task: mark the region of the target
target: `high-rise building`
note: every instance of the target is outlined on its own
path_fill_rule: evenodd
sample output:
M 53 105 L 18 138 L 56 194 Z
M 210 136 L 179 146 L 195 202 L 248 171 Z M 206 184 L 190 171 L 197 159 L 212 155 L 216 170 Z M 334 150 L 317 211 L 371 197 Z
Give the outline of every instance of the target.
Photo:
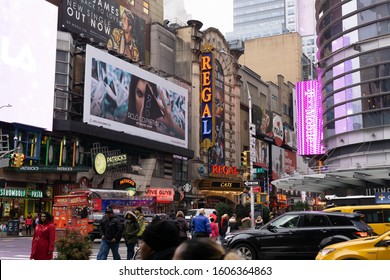
M 226 34 L 227 41 L 238 40 L 245 40 L 278 35 L 291 32 L 298 32 L 302 38 L 302 47 L 303 51 L 310 60 L 316 62 L 315 31 L 314 0 L 257 0 L 253 1 L 243 0 L 234 0 L 233 9 L 234 7 L 233 31 Z
M 327 160 L 328 164 L 341 167 L 358 167 L 388 166 L 390 153 L 389 149 L 390 101 L 389 95 L 390 87 L 390 30 L 389 26 L 390 6 L 390 1 L 369 1 L 353 0 L 348 2 L 334 1 L 316 1 L 316 8 L 319 54 L 319 77 L 321 84 L 323 111 L 324 145 L 329 155 Z

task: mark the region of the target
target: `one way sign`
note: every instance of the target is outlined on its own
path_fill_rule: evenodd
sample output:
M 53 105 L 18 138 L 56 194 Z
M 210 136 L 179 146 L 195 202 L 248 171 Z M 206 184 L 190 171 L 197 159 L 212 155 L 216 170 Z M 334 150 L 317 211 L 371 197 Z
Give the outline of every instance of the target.
M 244 185 L 248 187 L 251 186 L 259 186 L 260 184 L 260 182 L 258 181 L 246 181 L 245 180 Z

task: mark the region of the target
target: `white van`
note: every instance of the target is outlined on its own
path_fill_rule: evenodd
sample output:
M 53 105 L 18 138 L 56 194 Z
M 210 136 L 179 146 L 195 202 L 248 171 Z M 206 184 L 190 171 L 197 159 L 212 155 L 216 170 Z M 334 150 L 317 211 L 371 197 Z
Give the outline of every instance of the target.
M 192 209 L 188 210 L 186 215 L 185 218 L 188 221 L 190 221 L 191 217 L 195 217 L 195 216 L 199 215 L 199 210 L 201 209 Z M 216 209 L 208 208 L 203 208 L 205 211 L 205 216 L 208 217 L 215 211 L 216 211 Z

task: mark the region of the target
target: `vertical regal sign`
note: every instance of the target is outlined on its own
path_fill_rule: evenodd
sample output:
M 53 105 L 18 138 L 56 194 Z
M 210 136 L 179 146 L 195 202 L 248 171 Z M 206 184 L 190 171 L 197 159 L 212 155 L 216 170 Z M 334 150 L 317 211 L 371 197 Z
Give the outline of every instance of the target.
M 207 149 L 213 147 L 215 139 L 214 126 L 214 106 L 213 108 L 214 100 L 214 57 L 212 52 L 213 48 L 211 45 L 205 45 L 202 49 L 201 61 L 200 65 L 201 75 L 201 92 L 200 96 L 201 120 L 201 147 Z

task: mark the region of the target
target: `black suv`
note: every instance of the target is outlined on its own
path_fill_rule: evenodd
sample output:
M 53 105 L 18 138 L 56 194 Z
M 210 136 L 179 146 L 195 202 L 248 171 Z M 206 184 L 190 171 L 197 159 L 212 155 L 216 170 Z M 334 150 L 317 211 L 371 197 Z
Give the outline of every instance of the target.
M 309 211 L 307 212 L 288 212 L 274 219 L 259 229 L 251 229 L 235 231 L 226 236 L 223 244 L 227 249 L 231 249 L 237 252 L 242 259 L 314 259 L 320 249 L 328 245 L 356 238 L 369 236 L 373 234 L 372 228 L 367 225 L 362 219 L 361 214 L 332 213 Z

